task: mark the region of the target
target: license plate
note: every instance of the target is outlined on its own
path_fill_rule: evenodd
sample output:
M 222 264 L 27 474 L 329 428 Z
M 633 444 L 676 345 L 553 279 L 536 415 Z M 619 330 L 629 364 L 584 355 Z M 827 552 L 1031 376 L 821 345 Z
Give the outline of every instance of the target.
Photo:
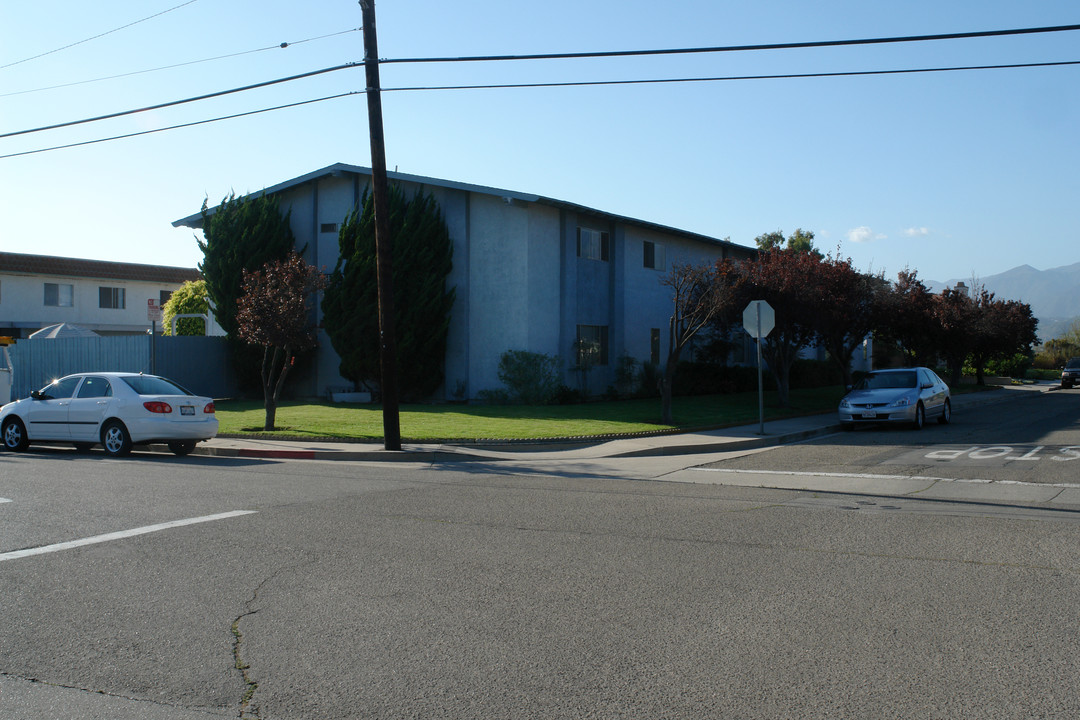
M 195 410 L 194 406 L 180 406 L 181 415 L 195 415 Z
M 861 417 L 864 418 L 876 418 L 876 412 L 870 411 L 865 411 L 861 413 Z

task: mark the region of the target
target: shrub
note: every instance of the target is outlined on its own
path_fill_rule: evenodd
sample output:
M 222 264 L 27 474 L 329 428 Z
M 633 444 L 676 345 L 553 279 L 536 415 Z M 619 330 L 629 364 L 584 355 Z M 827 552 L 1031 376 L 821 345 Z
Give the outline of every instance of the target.
M 1016 378 L 1022 378 L 1025 374 L 1032 364 L 1033 357 L 1027 354 L 1021 353 L 1017 353 L 1012 356 L 1004 359 L 997 359 L 989 361 L 986 369 L 989 374 L 997 376 L 1004 376 Z
M 558 357 L 521 350 L 511 350 L 504 353 L 500 359 L 498 373 L 499 378 L 508 389 L 511 397 L 525 404 L 538 405 L 550 403 L 558 393 L 561 383 L 561 363 Z
M 488 389 L 482 390 L 477 393 L 477 399 L 484 404 L 495 405 L 505 405 L 509 403 L 509 393 L 504 389 L 500 388 L 498 389 Z
M 710 363 L 694 362 L 680 362 L 676 372 L 673 391 L 674 395 L 687 396 L 721 394 L 752 391 L 757 389 L 757 374 L 756 367 L 740 366 L 729 366 Z M 765 373 L 763 380 L 766 389 L 775 389 L 775 383 L 770 373 Z
M 634 395 L 643 398 L 660 396 L 659 383 L 661 375 L 658 366 L 650 362 L 643 362 L 638 375 L 638 385 Z
M 584 397 L 580 391 L 571 387 L 564 385 L 560 385 L 553 399 L 553 404 L 563 405 L 578 404 L 584 402 Z
M 790 382 L 791 387 L 803 389 L 839 385 L 843 384 L 843 374 L 834 362 L 802 359 L 796 361 L 791 368 Z

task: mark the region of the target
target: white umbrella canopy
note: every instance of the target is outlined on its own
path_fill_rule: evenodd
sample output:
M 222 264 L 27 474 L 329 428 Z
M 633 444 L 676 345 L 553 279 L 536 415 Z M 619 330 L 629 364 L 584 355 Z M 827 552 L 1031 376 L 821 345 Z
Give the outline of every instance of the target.
M 29 335 L 29 339 L 49 339 L 75 337 L 98 337 L 97 333 L 87 328 L 69 323 L 62 323 L 45 327 Z

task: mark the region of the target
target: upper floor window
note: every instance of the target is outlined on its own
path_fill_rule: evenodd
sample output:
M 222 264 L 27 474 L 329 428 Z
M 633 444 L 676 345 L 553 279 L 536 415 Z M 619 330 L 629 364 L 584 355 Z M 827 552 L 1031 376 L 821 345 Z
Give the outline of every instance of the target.
M 172 290 L 159 290 L 159 304 L 162 308 L 169 300 L 173 292 Z
M 126 308 L 125 297 L 125 288 L 103 287 L 99 287 L 99 308 L 122 309 Z
M 665 270 L 665 250 L 664 246 L 650 241 L 644 241 L 643 267 L 659 270 Z
M 577 256 L 581 258 L 609 261 L 610 252 L 609 233 L 601 231 L 579 227 L 577 231 Z
M 69 284 L 47 283 L 44 283 L 44 305 L 54 307 L 73 307 L 73 285 Z

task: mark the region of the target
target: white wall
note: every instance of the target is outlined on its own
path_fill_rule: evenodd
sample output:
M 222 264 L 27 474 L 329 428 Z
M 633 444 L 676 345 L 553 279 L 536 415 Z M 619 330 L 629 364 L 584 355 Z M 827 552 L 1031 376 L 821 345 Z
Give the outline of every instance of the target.
M 161 291 L 174 291 L 180 287 L 180 283 L 156 283 L 110 279 L 92 279 L 37 275 L 5 275 L 0 276 L 0 321 L 18 323 L 23 327 L 34 324 L 38 328 L 60 323 L 71 323 L 101 332 L 137 332 L 151 328 L 147 317 L 147 299 L 160 300 Z M 54 307 L 44 305 L 44 283 L 53 283 L 73 286 L 73 304 L 69 307 Z M 111 309 L 99 307 L 99 287 L 125 288 L 125 309 Z

